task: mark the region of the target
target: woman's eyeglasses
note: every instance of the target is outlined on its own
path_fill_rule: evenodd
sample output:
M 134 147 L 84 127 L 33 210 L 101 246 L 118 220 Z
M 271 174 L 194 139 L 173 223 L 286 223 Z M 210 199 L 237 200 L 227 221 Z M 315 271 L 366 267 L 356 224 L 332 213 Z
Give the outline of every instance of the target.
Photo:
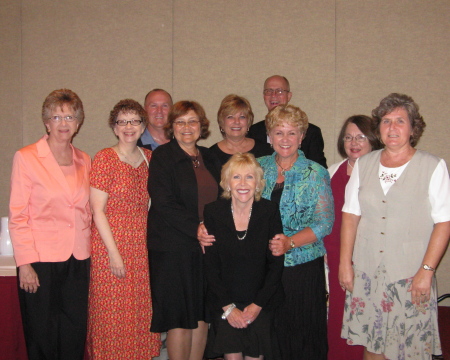
M 128 122 L 129 123 L 133 126 L 139 126 L 143 121 L 139 119 L 140 120 L 134 119 L 136 120 L 117 120 L 116 123 L 119 126 L 127 126 Z
M 347 135 L 343 137 L 344 142 L 352 142 L 354 140 L 358 143 L 365 143 L 363 142 L 367 141 L 367 137 L 365 135 L 361 134 L 359 134 L 354 137 L 350 135 Z

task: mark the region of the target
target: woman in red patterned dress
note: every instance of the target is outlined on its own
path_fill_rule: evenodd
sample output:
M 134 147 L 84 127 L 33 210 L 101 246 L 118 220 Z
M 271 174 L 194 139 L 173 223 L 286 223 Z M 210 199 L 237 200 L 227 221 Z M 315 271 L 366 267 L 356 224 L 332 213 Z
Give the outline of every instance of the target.
M 101 150 L 94 158 L 91 175 L 91 204 L 94 222 L 92 229 L 92 254 L 91 277 L 89 300 L 88 349 L 91 359 L 149 359 L 159 355 L 160 341 L 159 334 L 149 332 L 152 313 L 149 274 L 148 256 L 146 244 L 146 226 L 149 197 L 147 190 L 148 165 L 151 155 L 151 151 L 137 147 L 137 142 L 147 125 L 147 115 L 139 103 L 133 100 L 127 99 L 119 102 L 110 113 L 109 124 L 119 141 L 115 146 Z

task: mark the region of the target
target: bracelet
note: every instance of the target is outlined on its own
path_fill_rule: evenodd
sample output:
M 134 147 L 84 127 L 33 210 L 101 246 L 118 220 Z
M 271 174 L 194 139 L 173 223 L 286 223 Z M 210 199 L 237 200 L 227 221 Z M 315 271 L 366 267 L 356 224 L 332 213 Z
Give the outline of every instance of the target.
M 428 270 L 434 272 L 435 272 L 435 268 L 433 268 L 430 266 L 426 264 L 423 264 L 422 267 L 423 269 Z
M 288 238 L 290 239 L 290 245 L 291 249 L 294 249 L 295 248 L 295 244 L 292 238 L 293 237 Z
M 234 303 L 231 303 L 231 304 L 227 309 L 222 315 L 222 319 L 225 320 L 236 306 Z

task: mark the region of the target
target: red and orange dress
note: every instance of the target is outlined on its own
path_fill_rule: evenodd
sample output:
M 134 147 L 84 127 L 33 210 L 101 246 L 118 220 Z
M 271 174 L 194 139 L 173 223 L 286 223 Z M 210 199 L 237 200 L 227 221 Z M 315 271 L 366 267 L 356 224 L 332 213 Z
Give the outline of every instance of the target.
M 90 359 L 149 359 L 159 355 L 160 344 L 160 335 L 149 331 L 152 317 L 152 308 L 149 277 L 149 269 L 146 234 L 149 196 L 147 189 L 148 167 L 145 161 L 135 168 L 120 160 L 117 153 L 110 147 L 100 151 L 94 158 L 91 175 L 90 186 L 109 194 L 105 212 L 119 251 L 123 259 L 126 270 L 126 278 L 120 279 L 113 275 L 109 266 L 109 260 L 106 248 L 95 225 L 92 226 L 92 239 L 91 272 L 89 299 L 88 348 Z M 150 161 L 151 151 L 143 149 L 146 158 Z

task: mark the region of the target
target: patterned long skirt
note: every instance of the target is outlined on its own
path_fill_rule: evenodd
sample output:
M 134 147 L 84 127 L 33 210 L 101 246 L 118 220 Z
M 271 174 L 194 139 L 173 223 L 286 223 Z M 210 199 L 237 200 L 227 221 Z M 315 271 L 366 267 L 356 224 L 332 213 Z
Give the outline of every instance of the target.
M 380 264 L 372 278 L 363 272 L 355 270 L 355 277 L 353 294 L 347 291 L 346 296 L 342 333 L 342 337 L 347 339 L 347 344 L 364 345 L 368 351 L 379 354 L 384 354 L 387 359 L 393 360 L 414 359 L 429 360 L 433 354 L 441 354 L 437 315 L 437 301 L 436 282 L 435 277 L 433 280 L 430 299 L 427 303 L 417 306 L 411 303 L 411 294 L 408 290 L 412 282 L 412 278 L 391 282 L 386 272 L 384 264 Z

